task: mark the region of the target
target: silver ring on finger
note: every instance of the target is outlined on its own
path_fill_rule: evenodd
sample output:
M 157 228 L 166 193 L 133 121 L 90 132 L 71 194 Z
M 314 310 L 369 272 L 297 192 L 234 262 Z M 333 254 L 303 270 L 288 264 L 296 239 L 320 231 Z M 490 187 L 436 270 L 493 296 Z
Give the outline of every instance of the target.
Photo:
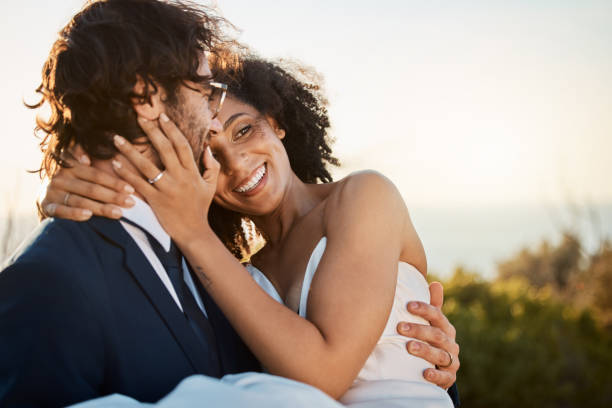
M 161 171 L 160 173 L 153 178 L 149 179 L 148 178 L 148 182 L 151 184 L 154 184 L 162 178 L 165 173 L 165 171 Z
M 68 201 L 70 197 L 71 193 L 69 192 L 67 192 L 65 196 L 63 201 L 63 205 L 68 206 Z
M 446 368 L 450 367 L 453 363 L 453 361 L 454 361 L 452 356 L 451 353 L 445 350 L 444 350 L 448 355 L 449 359 L 449 363 L 445 365 L 437 365 L 437 368 Z

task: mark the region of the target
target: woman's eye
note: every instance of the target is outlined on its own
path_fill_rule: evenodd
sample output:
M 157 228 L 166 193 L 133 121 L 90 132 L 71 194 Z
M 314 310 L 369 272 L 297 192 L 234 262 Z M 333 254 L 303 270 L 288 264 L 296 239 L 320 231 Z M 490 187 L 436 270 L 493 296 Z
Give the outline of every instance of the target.
M 241 138 L 244 136 L 251 130 L 252 126 L 250 125 L 245 125 L 244 127 L 240 128 L 236 134 L 235 133 L 234 140 L 236 140 Z

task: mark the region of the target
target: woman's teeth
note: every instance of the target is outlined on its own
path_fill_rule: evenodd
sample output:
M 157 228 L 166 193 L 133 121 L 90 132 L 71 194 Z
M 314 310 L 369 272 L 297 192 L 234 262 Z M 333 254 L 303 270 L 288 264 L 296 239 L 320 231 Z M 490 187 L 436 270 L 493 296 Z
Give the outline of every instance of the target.
M 234 190 L 239 193 L 244 193 L 249 191 L 255 188 L 259 183 L 263 177 L 266 173 L 266 166 L 262 165 L 256 172 L 252 178 L 247 182 Z

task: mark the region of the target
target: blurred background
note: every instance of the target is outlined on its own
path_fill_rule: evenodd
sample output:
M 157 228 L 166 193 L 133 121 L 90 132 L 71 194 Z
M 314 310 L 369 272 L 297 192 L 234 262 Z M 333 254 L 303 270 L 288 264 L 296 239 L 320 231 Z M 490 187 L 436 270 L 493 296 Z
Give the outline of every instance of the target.
M 537 407 L 612 406 L 612 259 L 612 114 L 612 3 L 608 0 L 510 0 L 430 0 L 326 1 L 221 0 L 201 2 L 215 7 L 239 28 L 238 38 L 268 58 L 293 58 L 315 68 L 325 78 L 336 153 L 344 165 L 333 172 L 337 179 L 357 169 L 378 169 L 395 182 L 405 198 L 428 255 L 431 279 L 440 279 L 446 287 L 445 311 L 458 330 L 462 367 L 457 377 L 464 406 L 530 406 Z M 40 153 L 33 131 L 35 113 L 23 107 L 22 100 L 34 103 L 42 66 L 57 32 L 84 3 L 79 0 L 52 2 L 24 0 L 0 5 L 0 31 L 5 58 L 0 66 L 2 90 L 1 106 L 4 148 L 0 149 L 0 260 L 5 259 L 37 222 L 34 203 L 40 187 L 38 176 L 25 171 L 39 168 Z

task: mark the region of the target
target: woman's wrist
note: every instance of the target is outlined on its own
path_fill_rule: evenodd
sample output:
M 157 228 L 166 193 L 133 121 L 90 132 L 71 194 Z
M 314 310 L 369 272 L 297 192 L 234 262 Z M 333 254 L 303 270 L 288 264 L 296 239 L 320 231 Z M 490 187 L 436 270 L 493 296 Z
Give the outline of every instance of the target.
M 196 251 L 200 250 L 213 240 L 218 238 L 208 223 L 206 221 L 198 225 L 191 227 L 185 233 L 173 238 L 184 254 L 193 253 Z

